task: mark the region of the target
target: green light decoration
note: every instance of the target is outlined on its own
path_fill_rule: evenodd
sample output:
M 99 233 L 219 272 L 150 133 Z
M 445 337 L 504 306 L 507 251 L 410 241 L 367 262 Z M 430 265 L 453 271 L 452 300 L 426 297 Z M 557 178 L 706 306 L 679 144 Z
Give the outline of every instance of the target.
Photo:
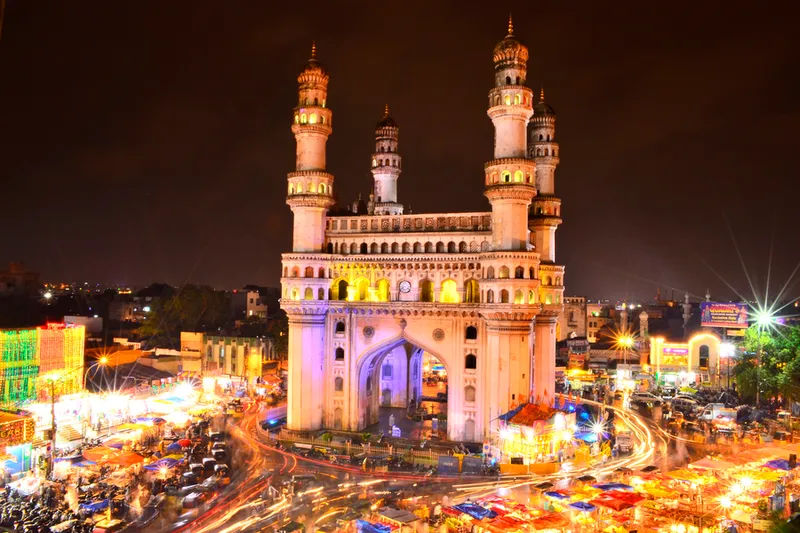
M 38 374 L 37 345 L 38 337 L 36 329 L 28 330 L 0 330 L 0 353 L 2 357 L 0 364 L 0 405 L 7 406 L 19 404 L 36 398 L 36 381 Z

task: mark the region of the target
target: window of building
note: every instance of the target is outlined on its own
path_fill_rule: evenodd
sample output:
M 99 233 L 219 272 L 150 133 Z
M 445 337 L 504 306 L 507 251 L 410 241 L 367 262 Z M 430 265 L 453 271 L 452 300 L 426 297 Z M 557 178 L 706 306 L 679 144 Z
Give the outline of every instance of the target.
M 343 391 L 343 378 L 339 376 L 337 376 L 334 381 L 334 391 L 339 392 Z
M 344 349 L 341 347 L 337 347 L 335 350 L 335 360 L 344 360 Z
M 465 338 L 468 340 L 473 340 L 477 339 L 478 331 L 476 327 L 474 326 L 468 326 L 465 331 Z
M 345 323 L 342 321 L 337 321 L 335 327 L 335 333 L 340 334 L 344 334 L 345 330 Z
M 421 281 L 420 280 L 419 291 L 419 300 L 423 302 L 433 302 L 433 281 L 426 279 Z
M 473 369 L 473 370 L 477 368 L 477 359 L 475 355 L 473 354 L 468 354 L 465 358 L 465 364 L 464 368 L 467 369 Z
M 388 379 L 392 378 L 392 372 L 393 368 L 390 363 L 389 365 L 388 363 L 382 366 L 382 377 L 384 378 L 388 378 Z

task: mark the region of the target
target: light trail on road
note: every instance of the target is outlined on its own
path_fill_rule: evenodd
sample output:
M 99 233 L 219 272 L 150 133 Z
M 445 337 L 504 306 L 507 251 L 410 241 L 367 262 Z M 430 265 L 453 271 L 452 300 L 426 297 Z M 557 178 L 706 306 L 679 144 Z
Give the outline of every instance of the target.
M 330 507 L 334 503 L 350 497 L 353 493 L 343 495 L 341 491 L 349 487 L 365 490 L 384 482 L 393 481 L 405 481 L 423 483 L 427 486 L 443 483 L 449 484 L 440 494 L 452 496 L 454 503 L 468 498 L 475 499 L 490 495 L 500 489 L 513 489 L 549 481 L 554 482 L 587 474 L 600 478 L 608 475 L 620 468 L 640 469 L 652 463 L 659 447 L 665 449 L 670 435 L 659 428 L 655 435 L 641 415 L 628 410 L 583 399 L 582 403 L 614 411 L 615 423 L 623 426 L 631 432 L 635 444 L 632 452 L 628 455 L 598 464 L 574 468 L 567 462 L 560 472 L 541 475 L 534 474 L 500 478 L 494 481 L 481 481 L 452 484 L 464 478 L 452 476 L 428 476 L 390 472 L 366 472 L 359 468 L 301 456 L 264 443 L 265 433 L 257 424 L 257 407 L 249 408 L 238 427 L 235 436 L 249 448 L 255 457 L 248 467 L 248 475 L 238 495 L 220 503 L 192 524 L 191 531 L 195 533 L 231 533 L 262 530 L 266 525 L 289 520 L 304 508 L 303 497 L 317 494 L 324 498 L 312 507 L 313 515 L 307 518 L 314 522 L 335 516 L 343 507 Z M 309 467 L 315 474 L 332 475 L 321 471 L 321 467 L 357 478 L 328 489 L 321 487 L 298 493 L 296 503 L 285 497 L 270 505 L 258 495 L 276 475 L 290 475 L 299 469 Z M 273 465 L 265 458 L 282 458 Z M 264 479 L 264 472 L 270 472 L 273 467 L 275 472 Z M 322 512 L 316 519 L 312 516 Z M 259 513 L 259 506 L 265 506 Z

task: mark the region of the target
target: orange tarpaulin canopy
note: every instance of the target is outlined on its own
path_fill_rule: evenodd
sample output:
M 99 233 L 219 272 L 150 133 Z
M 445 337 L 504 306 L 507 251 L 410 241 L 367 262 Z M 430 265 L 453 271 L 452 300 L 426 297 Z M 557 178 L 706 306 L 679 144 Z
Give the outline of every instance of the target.
M 107 461 L 107 460 L 120 454 L 118 449 L 105 446 L 99 446 L 84 451 L 82 456 L 86 459 L 98 463 Z
M 554 513 L 549 513 L 541 516 L 532 521 L 531 524 L 537 529 L 545 529 L 552 528 L 554 529 L 567 527 L 571 524 L 569 520 L 560 514 Z
M 106 461 L 109 464 L 114 464 L 122 466 L 129 466 L 135 464 L 140 463 L 144 461 L 144 457 L 136 453 L 132 452 L 123 452 L 114 457 L 111 458 Z

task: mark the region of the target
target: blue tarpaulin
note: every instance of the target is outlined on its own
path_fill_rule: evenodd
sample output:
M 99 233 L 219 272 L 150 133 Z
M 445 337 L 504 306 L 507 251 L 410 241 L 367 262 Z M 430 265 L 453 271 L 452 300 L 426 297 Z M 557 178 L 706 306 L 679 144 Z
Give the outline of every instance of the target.
M 588 443 L 592 443 L 597 442 L 598 436 L 596 433 L 589 431 L 585 432 L 575 432 L 574 437 Z
M 141 423 L 152 423 L 155 425 L 159 425 L 166 422 L 166 420 L 160 417 L 139 417 L 134 419 L 134 422 Z
M 555 491 L 548 491 L 544 493 L 545 496 L 553 498 L 562 500 L 565 499 L 569 499 L 569 496 L 566 495 L 562 493 Z
M 169 458 L 165 458 L 144 466 L 144 470 L 145 469 L 152 471 L 157 471 L 163 468 L 172 468 L 181 462 L 177 459 Z
M 569 507 L 580 511 L 589 512 L 593 511 L 597 508 L 595 506 L 589 503 L 580 501 L 575 502 L 571 503 L 570 502 Z
M 766 462 L 764 466 L 777 470 L 783 470 L 787 471 L 792 469 L 791 468 L 788 461 L 784 459 L 774 459 Z
M 616 490 L 633 490 L 633 487 L 629 485 L 621 483 L 604 483 L 600 484 L 596 484 L 592 486 L 603 491 Z
M 356 522 L 357 531 L 367 533 L 391 533 L 391 527 L 387 525 L 381 524 L 374 524 L 364 520 L 359 519 Z
M 85 460 L 74 464 L 76 465 L 73 466 L 82 467 L 80 468 L 96 465 L 97 463 L 93 461 L 89 460 Z
M 494 511 L 485 508 L 476 504 L 470 503 L 464 503 L 459 505 L 454 506 L 454 508 L 479 520 L 486 518 L 494 518 L 498 515 Z
M 172 451 L 180 452 L 182 451 L 182 447 L 177 441 L 172 443 L 166 448 L 167 453 L 168 452 L 174 452 Z
M 86 510 L 95 513 L 99 512 L 105 509 L 109 506 L 109 502 L 108 498 L 103 500 L 96 501 L 94 502 L 81 504 L 80 507 L 81 510 Z

